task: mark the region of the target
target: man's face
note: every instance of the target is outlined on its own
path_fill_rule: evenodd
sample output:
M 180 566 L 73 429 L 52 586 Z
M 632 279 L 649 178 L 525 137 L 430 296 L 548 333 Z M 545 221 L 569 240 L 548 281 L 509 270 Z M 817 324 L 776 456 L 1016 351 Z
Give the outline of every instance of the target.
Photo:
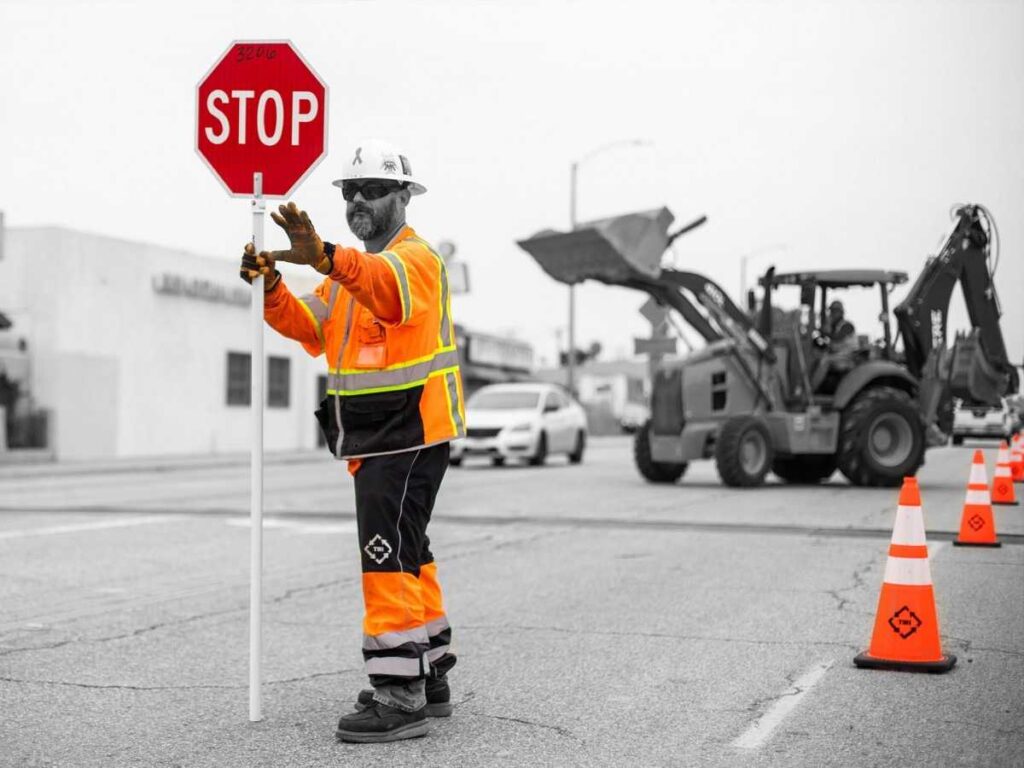
M 393 230 L 404 218 L 409 193 L 399 185 L 386 182 L 369 181 L 363 182 L 346 182 L 343 191 L 347 202 L 346 209 L 346 218 L 352 232 L 359 239 L 365 242 L 384 236 Z M 362 191 L 363 187 L 368 187 L 365 195 Z M 373 197 L 377 199 L 367 199 Z
M 842 307 L 833 305 L 829 309 L 829 317 L 832 322 L 835 323 L 842 320 L 844 317 L 844 311 Z

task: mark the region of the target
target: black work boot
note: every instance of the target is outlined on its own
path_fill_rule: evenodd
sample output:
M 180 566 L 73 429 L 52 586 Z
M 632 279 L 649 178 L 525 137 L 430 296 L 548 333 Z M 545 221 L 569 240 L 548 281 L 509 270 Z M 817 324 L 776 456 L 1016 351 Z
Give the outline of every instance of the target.
M 427 717 L 450 717 L 453 711 L 453 706 L 450 701 L 451 697 L 450 690 L 446 677 L 427 677 L 425 681 L 426 706 L 425 711 Z M 359 692 L 355 706 L 357 711 L 363 711 L 374 704 L 374 689 L 365 689 Z
M 339 721 L 336 735 L 341 741 L 367 743 L 387 742 L 425 736 L 429 729 L 425 708 L 412 712 L 389 706 L 372 700 L 370 705 L 363 709 L 343 716 Z

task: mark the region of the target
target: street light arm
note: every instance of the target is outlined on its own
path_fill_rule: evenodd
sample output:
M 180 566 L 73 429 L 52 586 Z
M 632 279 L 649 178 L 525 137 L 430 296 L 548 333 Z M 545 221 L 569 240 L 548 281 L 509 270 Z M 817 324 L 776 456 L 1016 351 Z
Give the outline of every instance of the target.
M 620 139 L 606 143 L 595 148 L 586 153 L 573 162 L 571 166 L 576 167 L 595 156 L 615 147 L 627 145 L 634 146 L 649 146 L 653 144 L 650 140 L 644 139 Z

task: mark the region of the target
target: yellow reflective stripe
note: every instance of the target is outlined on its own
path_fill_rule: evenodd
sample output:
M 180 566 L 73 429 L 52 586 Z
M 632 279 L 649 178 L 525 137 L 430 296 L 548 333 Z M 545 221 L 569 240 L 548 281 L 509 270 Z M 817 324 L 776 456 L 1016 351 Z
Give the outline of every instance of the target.
M 414 236 L 411 238 L 427 249 L 437 262 L 439 270 L 439 295 L 438 299 L 439 317 L 439 325 L 438 342 L 441 347 L 455 344 L 451 327 L 450 312 L 450 299 L 446 265 L 443 258 L 431 247 L 429 243 L 418 236 Z
M 369 372 L 365 369 L 342 369 L 328 368 L 329 374 L 353 374 L 357 375 L 362 374 L 389 371 L 398 370 L 432 360 L 441 354 L 447 352 L 452 352 L 457 349 L 454 345 L 444 347 L 440 347 L 430 354 L 410 360 L 397 363 L 378 369 Z
M 366 388 L 352 389 L 328 389 L 326 394 L 342 396 L 352 396 L 404 390 L 413 388 L 424 385 L 429 379 L 438 376 L 442 376 L 446 374 L 458 372 L 460 366 L 457 365 L 430 372 L 426 377 L 411 381 L 393 385 Z
M 324 348 L 324 339 L 321 321 L 317 314 L 309 305 L 307 301 L 307 297 L 304 296 L 299 299 L 299 305 L 305 312 L 313 325 L 321 347 Z M 314 300 L 319 301 L 317 297 L 312 297 Z
M 456 376 L 451 372 L 445 372 L 445 389 L 449 407 L 449 415 L 453 429 L 453 434 L 457 436 L 464 434 L 463 423 L 459 406 L 458 388 Z
M 391 269 L 394 275 L 399 288 L 400 299 L 402 307 L 402 323 L 408 322 L 411 317 L 412 310 L 410 289 L 407 272 L 404 264 L 401 260 L 395 253 L 388 251 L 384 251 L 377 254 L 382 257 Z

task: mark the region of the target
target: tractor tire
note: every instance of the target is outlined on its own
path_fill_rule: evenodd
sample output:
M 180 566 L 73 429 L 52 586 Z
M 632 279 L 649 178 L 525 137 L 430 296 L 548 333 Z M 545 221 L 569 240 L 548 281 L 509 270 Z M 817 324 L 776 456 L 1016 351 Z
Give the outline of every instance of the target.
M 774 448 L 770 433 L 762 420 L 754 416 L 747 415 L 732 418 L 725 422 L 718 434 L 715 446 L 716 467 L 721 480 L 727 485 L 734 487 L 753 487 L 761 485 L 773 462 Z
M 824 455 L 812 454 L 797 456 L 775 457 L 771 468 L 773 473 L 788 484 L 817 484 L 829 478 L 834 472 L 837 466 L 835 455 Z
M 905 476 L 913 476 L 924 462 L 925 429 L 911 396 L 905 392 L 888 386 L 877 386 L 862 392 L 847 407 L 842 414 L 837 459 L 838 468 L 855 486 L 898 487 Z
M 684 475 L 688 467 L 686 462 L 679 463 L 657 462 L 652 459 L 649 439 L 651 427 L 649 420 L 634 434 L 634 457 L 637 468 L 642 476 L 649 482 L 670 484 L 674 483 Z
M 571 464 L 580 464 L 583 460 L 586 444 L 586 435 L 584 431 L 580 430 L 577 435 L 573 451 L 568 454 L 568 459 Z

